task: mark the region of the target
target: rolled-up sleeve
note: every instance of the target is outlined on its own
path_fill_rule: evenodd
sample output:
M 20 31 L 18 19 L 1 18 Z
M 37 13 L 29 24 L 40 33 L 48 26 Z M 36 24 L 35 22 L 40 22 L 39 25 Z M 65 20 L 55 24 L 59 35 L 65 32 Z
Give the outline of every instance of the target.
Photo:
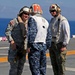
M 69 24 L 67 20 L 65 20 L 61 23 L 63 24 L 62 27 L 63 25 L 63 30 L 64 38 L 63 45 L 67 45 L 69 43 L 70 37 L 70 28 Z
M 8 25 L 5 31 L 5 34 L 9 42 L 14 39 L 12 37 L 11 35 L 11 32 L 13 28 L 13 26 L 9 24 Z

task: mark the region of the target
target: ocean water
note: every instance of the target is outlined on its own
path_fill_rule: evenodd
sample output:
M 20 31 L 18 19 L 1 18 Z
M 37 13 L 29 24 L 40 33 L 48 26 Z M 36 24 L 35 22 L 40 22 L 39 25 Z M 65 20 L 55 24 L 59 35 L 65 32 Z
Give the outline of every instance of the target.
M 9 22 L 12 18 L 0 18 L 0 37 L 6 36 L 5 35 L 5 31 L 7 26 Z M 75 21 L 69 21 L 70 26 L 70 30 L 71 34 L 70 34 L 72 38 L 72 35 L 75 35 Z M 48 19 L 48 21 L 49 21 L 49 20 Z
M 0 18 L 0 37 L 1 37 L 5 36 L 5 32 L 7 25 L 11 19 L 9 18 Z

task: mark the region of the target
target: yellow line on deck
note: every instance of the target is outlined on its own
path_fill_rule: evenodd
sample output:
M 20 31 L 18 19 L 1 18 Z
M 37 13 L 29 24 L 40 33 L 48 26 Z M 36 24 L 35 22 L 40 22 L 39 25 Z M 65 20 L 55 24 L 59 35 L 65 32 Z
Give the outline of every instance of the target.
M 67 55 L 75 55 L 75 50 L 70 50 L 72 51 L 67 51 Z M 51 55 L 48 53 L 46 53 L 46 56 L 49 57 Z
M 0 62 L 7 62 L 8 60 L 8 58 L 6 57 L 0 57 Z M 67 55 L 75 55 L 75 50 L 70 50 L 72 51 L 67 51 Z M 50 56 L 49 53 L 46 53 L 46 57 L 49 57 Z M 28 55 L 27 54 L 26 59 L 28 59 Z

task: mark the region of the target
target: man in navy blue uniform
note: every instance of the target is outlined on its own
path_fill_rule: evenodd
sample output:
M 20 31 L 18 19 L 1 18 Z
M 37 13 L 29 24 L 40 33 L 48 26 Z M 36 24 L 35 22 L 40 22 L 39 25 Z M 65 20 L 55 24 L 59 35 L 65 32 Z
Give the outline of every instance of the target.
M 28 58 L 30 66 L 30 68 L 32 75 L 46 75 L 46 51 L 50 46 L 51 41 L 51 37 L 49 25 L 48 21 L 44 18 L 42 16 L 42 10 L 39 4 L 32 4 L 31 8 L 30 6 L 30 11 L 31 15 L 28 22 L 28 49 L 27 50 L 28 54 Z

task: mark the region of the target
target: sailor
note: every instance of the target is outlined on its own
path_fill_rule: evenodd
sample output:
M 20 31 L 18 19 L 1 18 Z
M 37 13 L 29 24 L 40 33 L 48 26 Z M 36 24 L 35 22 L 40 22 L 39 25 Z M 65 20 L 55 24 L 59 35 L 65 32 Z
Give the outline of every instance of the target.
M 27 40 L 26 41 L 27 36 L 26 38 L 27 34 L 27 26 L 29 15 L 29 7 L 25 6 L 22 8 L 21 8 L 17 17 L 18 18 L 14 18 L 13 21 L 12 19 L 8 25 L 8 27 L 6 29 L 5 33 L 8 40 L 10 44 L 9 50 L 8 53 L 8 60 L 10 64 L 10 66 L 9 75 L 21 75 L 24 67 L 24 64 L 26 60 L 26 44 L 25 44 Z
M 65 72 L 64 74 L 65 70 L 65 64 L 67 49 L 67 45 L 69 44 L 70 36 L 70 27 L 68 21 L 65 17 L 61 15 L 61 9 L 59 5 L 57 4 L 52 4 L 49 9 L 50 14 L 53 16 L 53 17 L 50 22 L 50 26 L 52 39 L 51 46 L 49 50 L 50 54 L 51 62 L 53 69 L 54 75 L 65 75 Z
M 27 51 L 28 53 L 28 57 L 30 68 L 32 75 L 46 75 L 46 52 L 47 48 L 49 48 L 51 41 L 51 37 L 49 25 L 48 21 L 42 16 L 42 12 L 43 13 L 40 5 L 38 4 L 32 4 L 30 8 L 31 15 L 28 22 L 28 47 Z

